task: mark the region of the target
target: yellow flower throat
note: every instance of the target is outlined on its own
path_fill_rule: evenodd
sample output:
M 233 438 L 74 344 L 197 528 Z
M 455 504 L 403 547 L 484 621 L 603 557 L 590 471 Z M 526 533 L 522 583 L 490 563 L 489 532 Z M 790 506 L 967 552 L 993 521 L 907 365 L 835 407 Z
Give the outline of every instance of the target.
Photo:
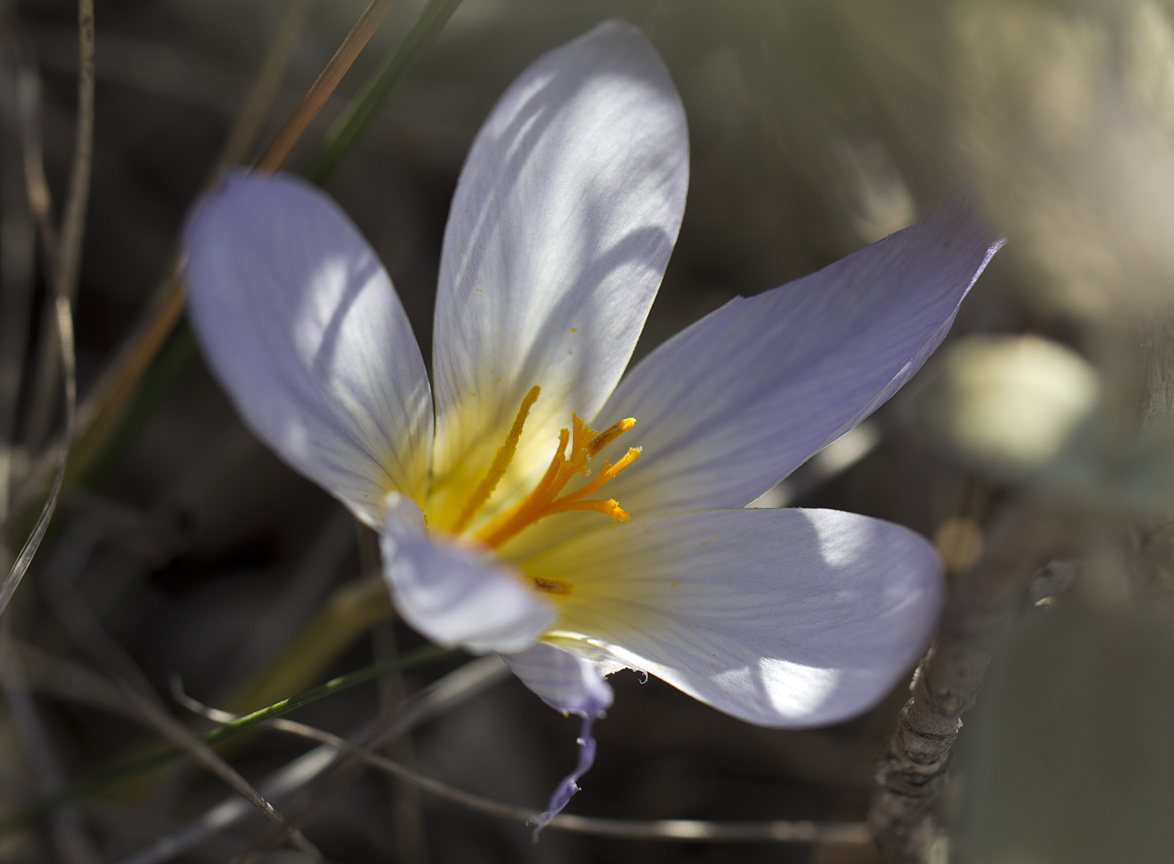
M 591 475 L 590 462 L 609 444 L 635 425 L 634 418 L 623 419 L 599 433 L 573 413 L 571 428 L 561 429 L 558 445 L 548 468 L 535 487 L 514 506 L 492 519 L 474 535 L 478 541 L 492 548 L 499 548 L 527 527 L 550 515 L 578 511 L 592 511 L 602 513 L 618 521 L 628 521 L 629 515 L 615 499 L 589 498 L 641 454 L 640 447 L 631 447 L 614 465 L 605 461 L 598 475 L 570 492 L 563 490 L 576 475 Z M 486 475 L 473 491 L 451 530 L 456 534 L 465 531 L 490 498 L 512 462 L 527 417 L 541 390 L 535 385 L 525 396 L 503 444 L 498 450 Z

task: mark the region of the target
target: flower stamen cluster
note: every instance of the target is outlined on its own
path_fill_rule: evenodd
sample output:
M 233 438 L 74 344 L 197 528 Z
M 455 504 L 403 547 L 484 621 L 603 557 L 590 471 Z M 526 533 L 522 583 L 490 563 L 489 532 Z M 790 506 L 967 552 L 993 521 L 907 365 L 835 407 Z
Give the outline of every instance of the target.
M 493 519 L 475 535 L 479 542 L 492 548 L 499 548 L 527 527 L 550 515 L 579 511 L 595 511 L 622 523 L 629 519 L 629 514 L 613 499 L 589 498 L 641 454 L 640 448 L 632 447 L 614 464 L 606 462 L 597 476 L 575 490 L 560 495 L 575 475 L 591 475 L 590 462 L 608 445 L 635 425 L 634 417 L 621 420 L 599 433 L 573 413 L 571 428 L 561 429 L 558 445 L 548 468 L 534 488 L 513 507 Z M 499 449 L 487 475 L 478 486 L 458 521 L 458 531 L 466 528 L 508 469 L 528 413 L 541 388 L 535 386 L 526 394 L 504 444 Z

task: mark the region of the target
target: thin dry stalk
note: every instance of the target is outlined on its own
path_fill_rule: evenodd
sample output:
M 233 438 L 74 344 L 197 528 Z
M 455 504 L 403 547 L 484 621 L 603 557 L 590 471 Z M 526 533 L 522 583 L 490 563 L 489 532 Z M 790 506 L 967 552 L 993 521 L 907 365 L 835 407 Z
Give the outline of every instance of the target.
M 396 0 L 372 0 L 310 89 L 294 113 L 282 128 L 255 166 L 258 170 L 270 172 L 278 170 L 285 162 L 292 150 L 365 46 Z
M 222 780 L 274 824 L 283 825 L 284 819 L 263 796 L 211 748 L 169 714 L 138 667 L 117 642 L 104 632 L 93 613 L 73 586 L 71 576 L 81 570 L 95 545 L 96 535 L 82 527 L 68 535 L 46 569 L 47 595 L 68 631 L 89 656 L 98 661 L 140 721 L 149 725 L 173 744 L 186 750 L 195 763 Z M 283 833 L 301 851 L 315 861 L 323 860 L 314 846 L 295 828 Z
M 3 663 L 12 654 L 12 642 L 9 630 L 10 617 L 0 623 L 0 685 L 9 708 L 10 716 L 22 742 L 25 754 L 36 770 L 40 795 L 52 795 L 64 787 L 64 780 L 60 765 L 36 706 L 24 684 L 19 663 Z M 51 838 L 53 847 L 63 864 L 98 864 L 99 859 L 83 829 L 83 816 L 77 805 L 67 805 L 54 812 L 51 817 L 52 831 Z
M 78 408 L 76 420 L 77 435 L 84 437 L 128 397 L 179 321 L 184 309 L 184 290 L 179 261 L 175 260 L 169 268 L 142 318 Z M 297 125 L 302 132 L 338 83 L 394 0 L 375 0 L 360 19 L 293 115 L 301 118 L 295 125 L 293 116 L 259 164 L 273 171 L 280 165 L 296 141 L 288 138 Z M 229 159 L 243 158 L 252 143 L 244 133 L 236 134 L 242 127 L 260 129 L 256 119 L 261 106 L 272 101 L 279 82 L 278 71 L 286 67 L 295 40 L 283 27 L 258 75 L 258 82 L 253 89 L 211 175 L 209 184 L 217 181 Z M 55 448 L 51 444 L 37 459 L 12 504 L 12 513 L 19 513 L 41 494 L 50 481 L 54 466 Z M 288 14 L 304 22 L 304 13 L 295 5 Z M 274 147 L 285 149 L 285 155 L 280 155 Z M 311 114 L 307 106 L 317 103 Z
M 871 835 L 866 823 L 841 823 L 789 820 L 737 823 L 700 820 L 632 820 L 606 819 L 559 814 L 546 826 L 546 830 L 561 830 L 592 835 L 632 839 L 726 842 L 838 843 L 867 844 Z M 527 825 L 538 815 L 538 811 L 506 804 L 469 793 L 420 774 L 397 762 L 362 749 L 335 735 L 295 721 L 279 718 L 267 724 L 274 729 L 325 743 L 344 751 L 368 765 L 386 773 L 405 783 L 472 810 Z
M 471 662 L 450 673 L 413 698 L 412 704 L 401 711 L 389 722 L 386 717 L 378 716 L 367 729 L 378 731 L 379 744 L 398 736 L 471 697 L 508 676 L 508 668 L 497 656 L 489 656 Z M 240 821 L 249 811 L 248 805 L 234 795 L 205 813 L 202 817 L 180 830 L 159 839 L 147 849 L 125 860 L 121 864 L 160 864 L 195 847 L 212 835 Z M 269 777 L 260 787 L 261 793 L 271 801 L 286 798 L 311 783 L 338 763 L 338 750 L 331 745 L 321 745 Z M 357 737 L 361 739 L 373 737 L 369 731 Z
M 55 244 L 51 232 L 44 235 L 47 257 L 55 259 L 54 296 L 47 309 L 42 329 L 41 356 L 38 364 L 27 435 L 30 447 L 38 448 L 47 436 L 52 422 L 54 397 L 59 374 L 63 371 L 55 319 L 61 312 L 55 308 L 65 297 L 72 304 L 77 292 L 92 168 L 95 76 L 94 55 L 95 34 L 92 0 L 78 0 L 79 37 L 78 104 L 70 187 L 63 214 L 60 241 Z M 37 184 L 41 188 L 32 198 L 40 209 L 51 207 L 41 165 L 33 163 L 29 166 L 41 169 L 39 177 L 30 177 L 29 185 Z M 39 221 L 51 223 L 51 210 L 45 210 L 50 219 Z
M 561 814 L 548 825 L 547 829 L 631 839 L 677 840 L 721 842 L 774 842 L 867 844 L 872 835 L 866 823 L 837 823 L 800 820 L 736 823 L 695 820 L 626 820 L 602 819 Z M 369 751 L 341 737 L 309 725 L 283 718 L 266 721 L 264 726 L 328 745 L 413 787 L 472 810 L 527 825 L 539 812 L 507 804 L 469 793 L 423 775 L 401 763 Z M 239 719 L 237 715 L 205 705 L 184 693 L 177 679 L 172 680 L 173 697 L 188 710 L 219 723 L 230 723 Z
M 391 780 L 392 792 L 392 814 L 396 847 L 399 858 L 405 864 L 428 864 L 428 847 L 424 821 L 422 795 L 417 787 L 393 776 Z M 393 621 L 376 621 L 370 629 L 375 656 L 380 661 L 392 660 L 399 656 Z M 369 572 L 380 567 L 379 552 L 375 534 L 365 526 L 355 523 L 358 539 L 361 572 Z M 386 711 L 405 699 L 406 691 L 403 675 L 397 672 L 380 679 L 377 684 L 381 710 Z M 389 757 L 410 770 L 415 770 L 415 753 L 411 733 L 389 742 L 386 752 Z
M 79 40 L 78 111 L 72 168 L 53 279 L 54 308 L 65 390 L 65 431 L 57 452 L 56 466 L 49 494 L 36 523 L 0 588 L 0 616 L 4 612 L 38 549 L 54 513 L 64 480 L 67 459 L 76 434 L 76 365 L 72 310 L 72 299 L 78 283 L 90 184 L 94 114 L 94 21 L 92 0 L 78 0 Z
M 22 191 L 23 184 L 20 133 L 26 121 L 23 96 L 25 73 L 20 50 L 3 40 L 0 44 L 0 128 L 0 522 L 6 517 L 14 467 L 17 433 L 17 404 L 23 372 L 33 303 L 36 238 L 27 198 Z M 5 556 L 1 570 L 10 563 Z M 6 61 L 9 54 L 13 55 L 11 66 Z
M 1105 531 L 1103 524 L 1053 506 L 1020 500 L 1007 506 L 989 531 L 983 556 L 956 579 L 934 645 L 921 663 L 912 688 L 912 695 L 900 712 L 898 722 L 876 774 L 876 787 L 868 819 L 878 848 L 886 857 L 899 862 L 924 862 L 935 838 L 931 811 L 943 785 L 954 743 L 961 727 L 961 715 L 971 706 L 983 679 L 997 633 L 1020 606 L 1033 576 L 1054 559 L 1073 558 Z

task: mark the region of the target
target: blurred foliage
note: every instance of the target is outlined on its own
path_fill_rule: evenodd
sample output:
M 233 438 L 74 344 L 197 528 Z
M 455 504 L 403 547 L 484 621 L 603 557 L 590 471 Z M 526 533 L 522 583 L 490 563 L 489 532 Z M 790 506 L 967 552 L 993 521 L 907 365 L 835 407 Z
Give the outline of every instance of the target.
M 1036 618 L 1013 634 L 989 672 L 981 706 L 975 714 L 961 767 L 968 805 L 960 842 L 959 864 L 1159 864 L 1168 860 L 1174 839 L 1174 823 L 1169 819 L 1170 779 L 1174 774 L 1174 747 L 1167 733 L 1174 721 L 1174 630 L 1168 614 L 1126 609 L 1068 609 Z

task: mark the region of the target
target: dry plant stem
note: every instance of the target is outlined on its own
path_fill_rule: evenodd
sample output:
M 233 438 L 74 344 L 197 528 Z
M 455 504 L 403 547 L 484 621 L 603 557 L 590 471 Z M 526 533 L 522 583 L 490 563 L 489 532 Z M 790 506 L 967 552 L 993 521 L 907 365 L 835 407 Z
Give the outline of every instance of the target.
M 0 40 L 0 523 L 7 512 L 17 435 L 16 424 L 17 406 L 26 353 L 34 287 L 36 236 L 27 198 L 24 193 L 20 138 L 27 121 L 24 96 L 27 68 L 21 61 L 19 49 L 8 44 L 11 40 Z M 0 559 L 0 570 L 8 569 L 10 558 L 4 554 Z
M 275 824 L 282 824 L 282 817 L 251 785 L 208 745 L 171 717 L 136 664 L 115 640 L 105 633 L 92 611 L 74 588 L 75 576 L 84 568 L 98 540 L 98 533 L 82 526 L 71 530 L 46 567 L 46 594 L 69 633 L 87 655 L 97 660 L 137 717 L 175 745 L 187 751 L 193 761 L 224 782 Z M 295 846 L 315 861 L 323 860 L 316 849 L 296 830 L 286 833 Z
M 866 823 L 822 823 L 800 820 L 736 823 L 695 820 L 649 820 L 645 821 L 602 819 L 561 814 L 548 825 L 547 829 L 634 839 L 693 840 L 720 842 L 806 842 L 867 844 L 871 836 Z M 266 727 L 329 745 L 407 784 L 469 809 L 518 822 L 525 826 L 539 812 L 502 803 L 466 792 L 420 774 L 408 766 L 363 749 L 340 737 L 306 724 L 279 717 L 265 723 Z M 175 700 L 190 711 L 219 723 L 231 723 L 239 719 L 237 715 L 207 706 L 184 693 L 177 679 L 173 679 L 172 689 Z
M 184 308 L 184 288 L 179 261 L 173 261 L 140 322 L 116 354 L 114 359 L 99 378 L 78 409 L 76 425 L 78 436 L 85 436 L 128 397 L 179 321 Z M 211 175 L 210 184 L 218 180 L 226 164 L 243 159 L 252 142 L 238 129 L 260 129 L 256 117 L 264 105 L 271 103 L 296 40 L 283 28 L 261 70 L 257 81 Z M 342 77 L 394 0 L 375 0 L 355 26 L 295 113 L 302 133 Z M 37 459 L 12 504 L 11 513 L 19 513 L 43 492 L 53 472 L 56 449 L 51 444 Z M 277 170 L 296 141 L 288 139 L 294 123 L 293 117 L 257 165 L 268 170 Z M 287 14 L 304 23 L 303 12 L 295 5 Z M 312 101 L 317 105 L 311 112 L 305 106 Z
M 990 529 L 982 557 L 956 579 L 934 645 L 921 663 L 909 699 L 898 716 L 898 722 L 878 769 L 869 820 L 878 849 L 889 859 L 901 862 L 922 862 L 933 839 L 932 808 L 942 786 L 963 713 L 970 707 L 983 680 L 995 634 L 1020 605 L 1033 575 L 1053 559 L 1075 557 L 1079 548 L 1105 529 L 1100 524 L 1088 524 L 1082 516 L 1030 501 L 1017 501 L 1007 505 Z
M 79 278 L 81 255 L 90 185 L 94 120 L 95 71 L 94 66 L 94 13 L 92 0 L 78 0 L 79 43 L 78 102 L 73 159 L 69 191 L 65 204 L 54 270 L 54 299 L 58 304 L 64 296 L 71 302 L 75 299 Z M 61 371 L 54 319 L 57 311 L 50 309 L 42 329 L 42 352 L 33 391 L 33 403 L 30 409 L 29 442 L 31 447 L 39 447 L 47 435 L 52 420 L 54 397 L 58 375 Z M 52 256 L 52 245 L 46 246 Z
M 12 642 L 9 630 L 10 617 L 0 621 L 0 685 L 9 708 L 9 715 L 22 743 L 26 758 L 32 763 L 38 776 L 40 794 L 46 796 L 57 793 L 64 785 L 61 768 L 35 704 L 24 684 L 19 663 L 3 663 L 12 654 Z M 51 819 L 53 847 L 63 864 L 96 864 L 99 860 L 83 830 L 83 818 L 79 806 L 64 806 L 53 813 Z
M 396 0 L 372 0 L 293 114 L 279 132 L 256 166 L 258 170 L 272 172 L 281 167 L 295 146 L 391 8 Z
M 377 731 L 380 740 L 385 741 L 402 734 L 443 711 L 474 696 L 489 686 L 508 677 L 510 671 L 498 657 L 490 655 L 471 662 L 450 673 L 422 692 L 389 722 L 384 716 L 377 717 L 370 728 Z M 250 812 L 250 806 L 234 795 L 205 813 L 202 817 L 180 830 L 162 838 L 140 853 L 124 860 L 122 864 L 160 864 L 193 848 L 215 833 L 236 824 Z M 338 750 L 332 746 L 322 745 L 290 763 L 261 784 L 260 791 L 268 800 L 278 800 L 289 797 L 338 763 Z
M 393 830 L 398 857 L 404 864 L 428 864 L 428 848 L 423 813 L 422 795 L 417 787 L 393 777 L 391 781 Z M 381 662 L 395 660 L 399 655 L 393 619 L 372 622 L 370 632 L 375 659 Z M 379 551 L 376 536 L 368 527 L 354 521 L 359 550 L 360 572 L 370 572 L 380 567 Z M 380 709 L 386 712 L 405 699 L 407 693 L 403 673 L 394 673 L 377 680 Z M 411 732 L 388 743 L 386 755 L 411 770 L 415 769 L 415 755 Z
M 260 135 L 271 105 L 275 99 L 287 66 L 300 35 L 317 0 L 295 0 L 290 5 L 242 108 L 237 121 L 222 149 L 217 161 L 217 168 L 243 162 Z
M 48 258 L 55 261 L 58 245 L 58 231 L 52 213 L 52 201 L 47 182 L 44 168 L 40 110 L 41 84 L 37 69 L 27 65 L 21 72 L 18 88 L 23 169 L 25 180 L 25 191 L 40 240 Z
M 64 480 L 67 458 L 76 434 L 76 364 L 74 350 L 72 300 L 78 281 L 90 184 L 94 111 L 94 21 L 92 0 L 78 0 L 79 41 L 78 116 L 69 189 L 64 210 L 58 253 L 53 272 L 53 297 L 65 392 L 65 431 L 57 452 L 56 467 L 49 494 L 36 523 L 0 588 L 0 615 L 2 615 L 38 549 L 54 512 Z
M 866 823 L 821 823 L 806 821 L 779 821 L 738 823 L 697 820 L 652 820 L 644 821 L 594 818 L 561 814 L 546 826 L 546 830 L 559 830 L 619 838 L 724 842 L 783 842 L 867 844 L 871 834 Z M 397 762 L 360 749 L 344 739 L 304 724 L 282 718 L 268 724 L 274 729 L 325 743 L 347 752 L 368 765 L 448 801 L 482 813 L 515 821 L 525 827 L 539 812 L 506 804 L 469 793 L 420 774 Z
M 159 732 L 174 744 L 187 750 L 195 762 L 222 780 L 266 817 L 273 825 L 284 826 L 285 821 L 272 805 L 241 775 L 226 762 L 208 745 L 201 741 L 151 700 L 126 685 L 124 692 L 139 712 Z M 297 828 L 290 828 L 286 833 L 296 847 L 315 862 L 325 862 L 320 853 Z

